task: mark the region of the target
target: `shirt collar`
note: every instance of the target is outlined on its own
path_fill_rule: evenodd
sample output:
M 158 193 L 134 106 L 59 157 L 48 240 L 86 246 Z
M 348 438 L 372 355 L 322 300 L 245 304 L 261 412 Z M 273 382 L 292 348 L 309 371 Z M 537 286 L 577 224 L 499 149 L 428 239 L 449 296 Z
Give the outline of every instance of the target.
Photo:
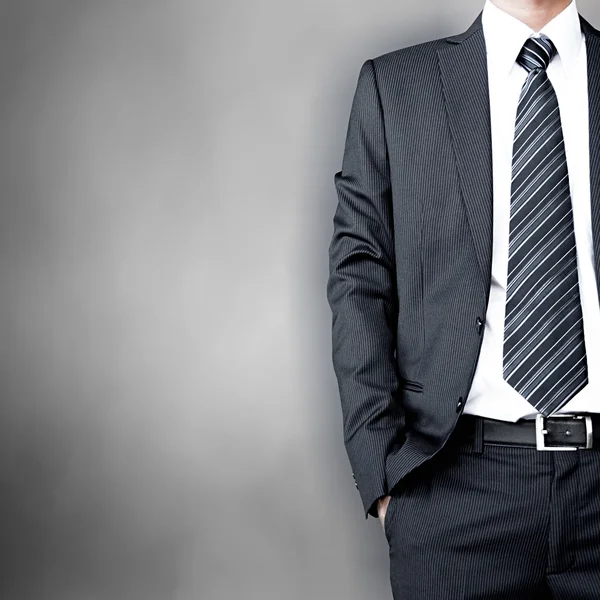
M 521 21 L 499 8 L 490 0 L 486 0 L 482 13 L 482 24 L 488 56 L 491 62 L 503 73 L 507 74 L 515 63 L 518 55 L 526 39 L 531 36 L 536 35 L 535 31 Z M 575 0 L 571 0 L 570 4 L 541 29 L 539 33 L 544 33 L 552 40 L 562 63 L 568 72 L 571 68 L 581 46 L 582 38 L 579 16 Z

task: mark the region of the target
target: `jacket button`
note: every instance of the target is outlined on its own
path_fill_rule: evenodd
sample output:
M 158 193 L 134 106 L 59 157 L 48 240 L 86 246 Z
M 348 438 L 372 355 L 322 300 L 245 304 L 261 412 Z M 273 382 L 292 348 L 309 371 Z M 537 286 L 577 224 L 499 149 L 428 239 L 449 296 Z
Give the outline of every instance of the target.
M 479 334 L 481 334 L 483 323 L 482 319 L 478 316 L 476 320 L 476 326 L 478 335 Z
M 463 404 L 463 397 L 459 397 L 459 399 L 456 408 L 456 412 L 459 412 Z

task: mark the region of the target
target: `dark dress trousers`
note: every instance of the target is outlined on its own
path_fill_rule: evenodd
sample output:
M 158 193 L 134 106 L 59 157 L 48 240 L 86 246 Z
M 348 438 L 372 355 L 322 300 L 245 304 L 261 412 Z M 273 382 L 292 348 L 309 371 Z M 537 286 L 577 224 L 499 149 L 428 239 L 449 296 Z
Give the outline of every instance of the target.
M 541 598 L 540 574 L 564 573 L 574 565 L 570 548 L 584 547 L 587 573 L 562 592 L 554 589 L 557 598 L 600 598 L 599 566 L 592 574 L 594 562 L 600 564 L 600 506 L 594 494 L 600 495 L 600 449 L 578 452 L 540 452 L 535 449 L 483 447 L 476 435 L 473 444 L 455 440 L 480 353 L 490 286 L 492 255 L 492 159 L 486 49 L 480 14 L 463 34 L 406 47 L 365 61 L 360 70 L 349 121 L 341 171 L 334 176 L 338 199 L 329 251 L 328 301 L 332 311 L 332 357 L 341 399 L 344 441 L 365 514 L 377 517 L 376 498 L 391 494 L 384 530 L 390 544 L 394 598 Z M 596 279 L 600 283 L 600 33 L 580 16 L 587 49 L 589 108 L 591 207 Z M 592 524 L 575 536 L 572 520 L 586 514 Z M 580 490 L 576 499 L 564 493 L 551 505 L 547 499 L 561 489 Z M 495 527 L 507 536 L 492 543 L 476 536 L 488 531 L 490 541 Z M 487 569 L 487 582 L 478 589 L 472 572 Z M 502 508 L 490 512 L 493 502 L 502 502 Z M 594 576 L 597 590 L 589 591 Z

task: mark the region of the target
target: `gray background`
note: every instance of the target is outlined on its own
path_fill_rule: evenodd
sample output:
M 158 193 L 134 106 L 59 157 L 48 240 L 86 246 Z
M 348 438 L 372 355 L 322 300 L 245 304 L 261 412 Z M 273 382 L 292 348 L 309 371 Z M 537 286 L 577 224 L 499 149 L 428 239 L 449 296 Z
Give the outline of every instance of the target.
M 0 3 L 0 187 L 0 354 L 1 384 L 0 453 L 0 596 L 5 600 L 212 600 L 389 599 L 387 544 L 378 521 L 365 519 L 343 446 L 337 385 L 331 368 L 330 315 L 326 301 L 327 253 L 336 201 L 332 175 L 339 169 L 352 96 L 362 61 L 386 51 L 465 30 L 483 5 L 481 1 L 226 0 L 221 2 L 128 0 L 18 0 Z M 598 26 L 600 10 L 593 0 L 578 0 L 580 12 Z

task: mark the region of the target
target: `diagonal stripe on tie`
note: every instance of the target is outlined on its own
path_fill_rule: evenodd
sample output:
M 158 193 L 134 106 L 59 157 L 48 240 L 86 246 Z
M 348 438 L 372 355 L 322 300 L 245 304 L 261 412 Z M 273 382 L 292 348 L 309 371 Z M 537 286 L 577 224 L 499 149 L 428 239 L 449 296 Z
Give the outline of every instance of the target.
M 510 385 L 543 414 L 547 415 L 559 409 L 587 384 L 587 363 L 577 269 L 577 260 L 568 174 L 558 101 L 553 87 L 546 73 L 546 69 L 557 50 L 546 36 L 526 40 L 516 61 L 529 73 L 519 96 L 514 132 L 509 233 L 509 247 L 503 349 L 503 377 Z

